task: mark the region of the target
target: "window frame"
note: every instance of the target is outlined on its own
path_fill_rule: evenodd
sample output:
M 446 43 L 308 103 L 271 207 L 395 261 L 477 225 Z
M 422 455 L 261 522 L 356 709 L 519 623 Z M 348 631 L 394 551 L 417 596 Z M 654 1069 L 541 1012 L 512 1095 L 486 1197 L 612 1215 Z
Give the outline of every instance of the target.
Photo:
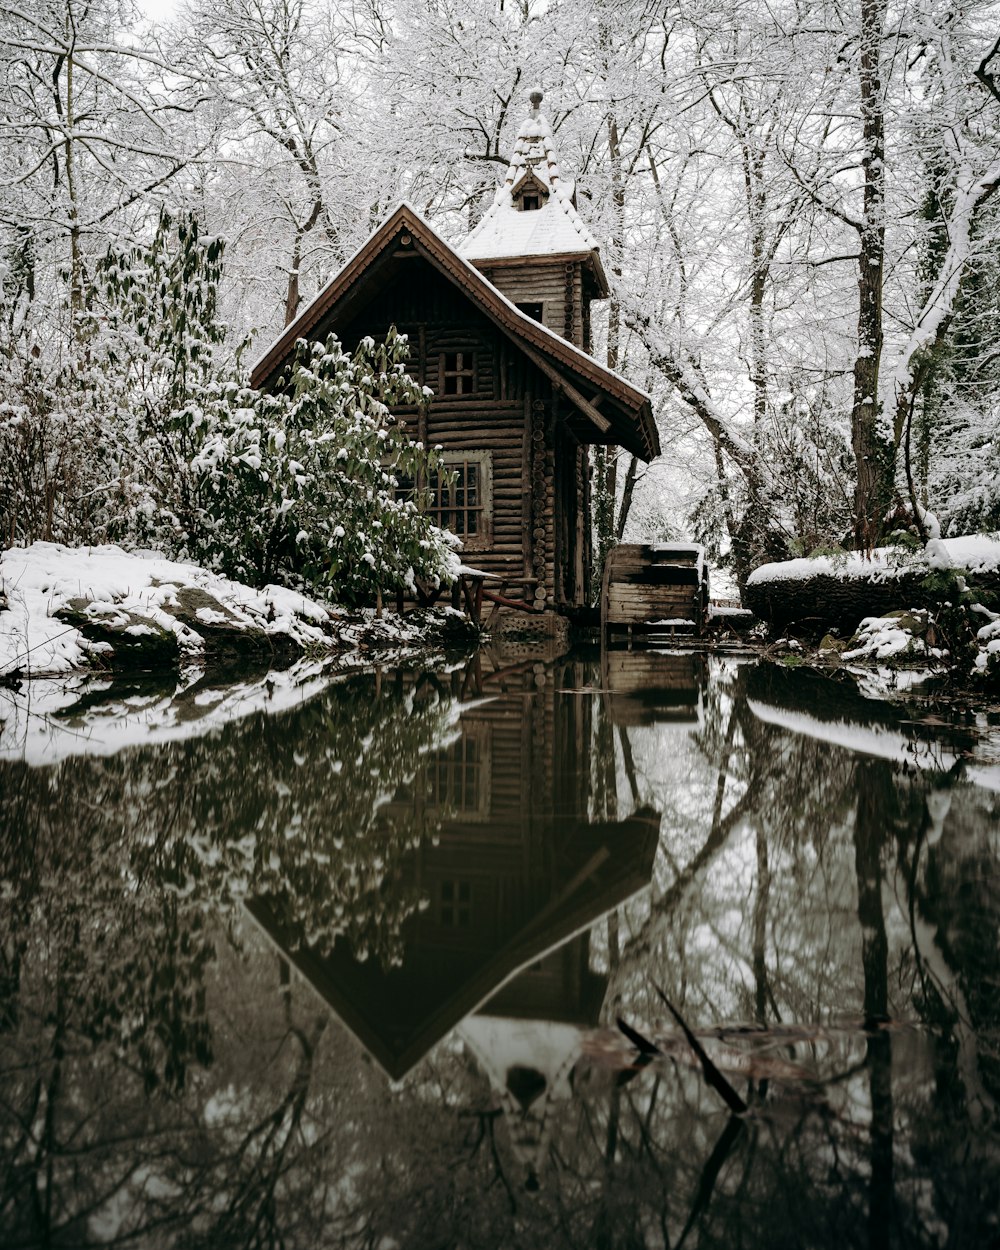
M 473 535 L 455 534 L 462 542 L 464 551 L 478 551 L 489 550 L 493 544 L 493 455 L 491 451 L 441 450 L 436 451 L 446 473 L 457 465 L 475 464 L 479 470 L 479 504 L 474 510 L 483 522 L 479 531 Z M 397 474 L 396 497 L 416 498 L 433 489 L 421 473 L 416 483 Z M 470 510 L 467 506 L 462 509 L 442 505 L 440 491 L 431 495 L 431 503 L 421 511 L 436 524 L 442 527 L 442 513 L 464 511 L 467 517 Z
M 472 720 L 462 722 L 460 737 L 453 743 L 430 753 L 424 767 L 422 784 L 428 811 L 433 811 L 450 823 L 477 824 L 489 822 L 491 814 L 492 778 L 492 727 L 486 722 Z M 465 800 L 471 790 L 473 805 L 466 805 Z
M 439 352 L 438 369 L 438 386 L 435 399 L 447 401 L 463 401 L 477 396 L 479 386 L 478 351 L 475 347 L 451 350 L 443 350 Z M 467 379 L 470 386 L 452 392 L 446 391 L 447 379 L 455 377 L 457 384 Z M 448 357 L 456 357 L 456 367 L 452 370 L 447 367 Z M 467 369 L 464 364 L 467 357 L 471 363 Z
M 455 466 L 474 464 L 478 467 L 480 505 L 475 510 L 482 522 L 481 531 L 473 535 L 465 534 L 456 534 L 463 544 L 463 551 L 486 550 L 492 546 L 493 538 L 493 457 L 490 451 L 445 450 L 438 453 L 446 471 L 454 471 Z M 426 510 L 436 524 L 441 525 L 441 514 L 447 511 L 454 512 L 460 509 L 438 506 L 439 493 Z M 468 507 L 462 510 L 468 515 Z
M 442 878 L 438 883 L 438 925 L 453 932 L 472 929 L 472 920 L 474 896 L 472 879 L 467 877 Z
M 541 325 L 545 324 L 544 316 L 545 314 L 545 302 L 537 300 L 517 302 L 515 305 L 521 313 Z M 538 316 L 531 310 L 538 309 Z

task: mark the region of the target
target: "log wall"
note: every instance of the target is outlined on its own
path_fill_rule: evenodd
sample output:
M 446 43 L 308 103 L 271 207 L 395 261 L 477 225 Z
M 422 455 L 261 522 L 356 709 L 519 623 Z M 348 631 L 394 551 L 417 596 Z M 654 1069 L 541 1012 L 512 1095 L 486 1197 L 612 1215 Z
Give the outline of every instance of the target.
M 589 467 L 585 452 L 560 418 L 551 382 L 460 292 L 429 267 L 414 262 L 411 281 L 386 287 L 338 332 L 345 347 L 351 350 L 364 335 L 383 339 L 391 324 L 408 336 L 411 346 L 410 375 L 436 392 L 427 408 L 399 410 L 397 415 L 417 439 L 448 452 L 488 452 L 492 470 L 492 518 L 485 541 L 470 540 L 463 552 L 464 562 L 506 580 L 516 598 L 525 593 L 539 608 L 584 603 L 589 569 Z M 574 335 L 582 336 L 582 287 L 579 263 L 538 268 L 512 269 L 514 288 L 528 300 L 544 300 L 547 322 L 563 317 L 563 324 L 550 326 L 562 334 L 568 307 Z M 443 395 L 439 364 L 445 352 L 475 353 L 475 382 L 469 394 Z M 533 286 L 515 284 L 530 275 Z
M 534 261 L 529 265 L 497 265 L 483 268 L 484 275 L 509 299 L 516 304 L 541 302 L 543 306 L 542 322 L 549 329 L 586 351 L 582 265 L 580 261 L 555 261 L 550 262 Z

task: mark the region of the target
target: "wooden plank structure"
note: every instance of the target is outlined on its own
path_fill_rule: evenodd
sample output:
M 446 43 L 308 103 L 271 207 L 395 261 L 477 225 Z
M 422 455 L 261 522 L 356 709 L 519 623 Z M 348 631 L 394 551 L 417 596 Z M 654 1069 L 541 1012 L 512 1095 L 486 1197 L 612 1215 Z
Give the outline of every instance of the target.
M 606 635 L 617 629 L 674 634 L 702 634 L 707 621 L 709 588 L 707 567 L 702 547 L 691 544 L 620 544 L 611 550 L 606 558 L 602 588 L 602 629 Z
M 485 598 L 491 609 L 570 612 L 591 603 L 591 445 L 619 445 L 646 462 L 660 453 L 649 397 L 591 356 L 591 301 L 610 295 L 598 246 L 576 209 L 571 182 L 561 179 L 549 124 L 539 111 L 540 95 L 534 92 L 531 111 L 520 127 L 511 165 L 490 209 L 466 238 L 453 247 L 410 204 L 402 203 L 261 356 L 252 370 L 252 386 L 278 388 L 298 339 L 323 340 L 333 332 L 350 352 L 363 337 L 383 338 L 392 325 L 409 338 L 408 373 L 428 389 L 428 402 L 394 412 L 416 440 L 441 448 L 450 476 L 429 482 L 431 515 L 463 541 L 463 559 L 489 577 L 489 583 L 467 577 L 459 593 L 477 615 Z

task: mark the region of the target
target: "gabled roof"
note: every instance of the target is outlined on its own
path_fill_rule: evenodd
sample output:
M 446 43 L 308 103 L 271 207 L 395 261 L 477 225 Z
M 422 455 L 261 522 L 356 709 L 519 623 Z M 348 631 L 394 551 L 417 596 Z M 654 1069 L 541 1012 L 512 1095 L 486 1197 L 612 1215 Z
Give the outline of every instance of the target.
M 390 214 L 329 283 L 256 361 L 251 372 L 251 385 L 258 388 L 272 384 L 299 339 L 316 332 L 321 323 L 335 319 L 339 308 L 358 287 L 374 263 L 401 243 L 401 235 L 409 235 L 409 245 L 448 278 L 551 379 L 592 427 L 590 442 L 618 444 L 647 461 L 659 454 L 659 440 L 648 396 L 621 376 L 521 311 L 439 235 L 413 206 L 404 201 Z
M 420 912 L 405 922 L 402 965 L 383 969 L 376 961 L 358 962 L 344 937 L 326 955 L 313 949 L 286 907 L 267 897 L 244 900 L 248 912 L 279 950 L 306 979 L 392 1079 L 399 1079 L 458 1023 L 493 997 L 511 979 L 624 903 L 649 884 L 659 836 L 661 813 L 642 807 L 625 820 L 591 824 L 579 822 L 566 842 L 569 852 L 554 868 L 549 898 L 539 898 L 530 916 L 518 918 L 518 908 L 512 904 L 507 922 L 495 935 L 495 946 L 444 949 L 421 935 Z
M 584 255 L 592 261 L 599 285 L 606 295 L 606 281 L 599 260 L 599 245 L 575 207 L 573 184 L 562 177 L 549 122 L 539 110 L 541 92 L 532 93 L 532 111 L 521 124 L 508 170 L 491 206 L 477 225 L 457 249 L 462 255 L 477 262 L 525 257 L 538 258 L 557 256 Z M 530 173 L 548 193 L 548 199 L 536 210 L 522 212 L 517 203 L 518 193 Z

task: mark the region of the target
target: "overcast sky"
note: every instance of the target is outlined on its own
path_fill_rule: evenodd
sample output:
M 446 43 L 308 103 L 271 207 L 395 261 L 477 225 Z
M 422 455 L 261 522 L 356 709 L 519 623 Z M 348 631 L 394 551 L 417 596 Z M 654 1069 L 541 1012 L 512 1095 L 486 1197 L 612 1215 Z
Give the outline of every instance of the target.
M 137 0 L 138 6 L 148 17 L 154 20 L 163 20 L 173 15 L 179 0 Z

